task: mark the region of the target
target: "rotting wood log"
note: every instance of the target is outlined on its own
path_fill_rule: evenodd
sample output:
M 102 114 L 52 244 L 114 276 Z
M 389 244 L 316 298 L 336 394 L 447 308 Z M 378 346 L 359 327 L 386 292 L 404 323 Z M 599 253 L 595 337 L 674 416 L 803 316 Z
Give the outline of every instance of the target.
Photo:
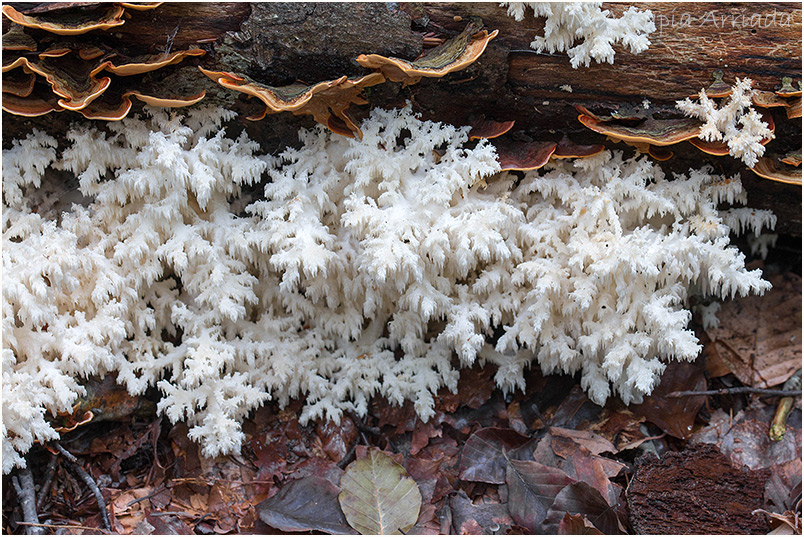
M 246 74 L 268 85 L 283 85 L 299 80 L 309 83 L 368 72 L 353 60 L 362 52 L 413 59 L 425 50 L 423 36 L 448 39 L 464 29 L 470 16 L 480 16 L 488 29 L 500 31 L 476 64 L 440 79 L 427 79 L 410 86 L 387 82 L 368 91 L 371 106 L 398 106 L 409 100 L 425 118 L 467 125 L 470 116 L 480 114 L 497 121 L 516 120 L 514 131 L 536 140 L 556 141 L 566 134 L 579 143 L 601 143 L 603 137 L 586 129 L 577 120 L 576 104 L 601 111 L 648 100 L 661 113 L 675 113 L 675 101 L 694 94 L 711 83 L 713 70 L 723 69 L 726 83 L 745 76 L 753 79 L 757 89 L 772 90 L 778 88 L 784 75 L 801 81 L 802 8 L 798 3 L 606 3 L 603 7 L 618 15 L 630 5 L 653 12 L 657 30 L 650 36 L 652 47 L 638 55 L 618 46 L 614 65 L 596 63 L 573 70 L 565 53 L 539 53 L 529 48 L 532 38 L 543 31 L 543 19 L 534 19 L 529 12 L 521 23 L 516 21 L 496 3 L 166 3 L 152 11 L 131 12 L 125 24 L 108 31 L 87 33 L 85 39 L 102 42 L 130 55 L 202 46 L 208 55 L 153 74 L 152 78 L 192 95 L 206 88 L 204 103 L 225 105 L 249 116 L 260 109 L 258 102 L 219 87 L 198 72 L 195 66 Z M 780 232 L 801 234 L 801 188 L 787 185 L 767 187 L 780 195 L 766 196 L 767 181 L 749 181 L 749 204 L 758 208 L 772 207 L 780 218 Z M 309 118 L 278 114 L 256 123 L 240 120 L 251 136 L 260 139 L 268 149 L 295 143 L 297 128 L 314 124 Z M 708 157 L 685 143 L 673 147 L 676 156 L 663 166 L 678 173 L 711 161 L 717 172 L 753 176 L 741 163 L 729 157 Z M 78 117 L 68 112 L 30 119 L 3 114 L 3 130 L 6 143 L 35 127 L 56 133 Z M 767 148 L 779 155 L 801 147 L 801 120 L 789 121 L 779 109 L 772 111 L 777 124 L 777 138 Z M 4 31 L 11 24 L 3 19 Z M 23 8 L 32 4 L 11 4 Z

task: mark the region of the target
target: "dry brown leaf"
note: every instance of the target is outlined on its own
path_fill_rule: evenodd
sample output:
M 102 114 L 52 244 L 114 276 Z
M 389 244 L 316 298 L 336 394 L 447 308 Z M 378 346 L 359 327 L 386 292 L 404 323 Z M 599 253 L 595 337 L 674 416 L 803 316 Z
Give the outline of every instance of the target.
M 782 384 L 801 366 L 802 353 L 801 278 L 792 272 L 774 276 L 769 279 L 774 288 L 763 296 L 752 296 L 736 299 L 724 304 L 718 314 L 720 322 L 719 327 L 707 331 L 717 356 L 741 382 L 751 387 L 765 388 Z

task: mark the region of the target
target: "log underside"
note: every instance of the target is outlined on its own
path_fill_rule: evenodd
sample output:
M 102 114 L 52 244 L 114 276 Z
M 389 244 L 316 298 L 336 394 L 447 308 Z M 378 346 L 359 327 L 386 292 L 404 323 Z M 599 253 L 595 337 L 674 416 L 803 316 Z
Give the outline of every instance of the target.
M 638 55 L 618 47 L 614 65 L 594 63 L 574 70 L 565 54 L 536 53 L 528 45 L 543 29 L 543 19 L 514 20 L 496 3 L 266 3 L 167 3 L 152 11 L 134 12 L 125 24 L 110 31 L 87 34 L 131 55 L 201 45 L 208 54 L 151 75 L 175 88 L 185 88 L 188 95 L 206 88 L 208 97 L 201 103 L 224 105 L 249 116 L 263 107 L 255 100 L 219 87 L 200 74 L 194 66 L 246 74 L 268 85 L 283 85 L 299 80 L 310 83 L 369 72 L 353 60 L 363 52 L 412 59 L 422 53 L 424 34 L 449 39 L 465 28 L 469 16 L 480 16 L 489 30 L 499 29 L 499 35 L 476 63 L 462 71 L 407 87 L 390 82 L 371 88 L 369 105 L 353 112 L 364 115 L 371 106 L 398 106 L 410 99 L 423 117 L 462 125 L 477 113 L 498 121 L 515 120 L 516 135 L 542 141 L 556 141 L 566 134 L 579 143 L 602 143 L 604 138 L 578 123 L 575 104 L 602 111 L 649 100 L 658 110 L 673 114 L 675 101 L 694 94 L 711 83 L 713 70 L 722 69 L 729 84 L 736 78 L 751 77 L 759 90 L 777 90 L 783 75 L 801 81 L 802 5 L 795 3 L 754 4 L 742 3 L 670 3 L 632 4 L 653 11 L 657 31 L 651 35 L 651 48 Z M 801 188 L 762 180 L 733 158 L 706 156 L 686 142 L 672 147 L 675 157 L 662 166 L 678 173 L 710 162 L 718 173 L 741 173 L 749 193 L 749 206 L 773 209 L 779 217 L 778 232 L 801 236 Z M 268 150 L 295 143 L 299 126 L 312 126 L 312 119 L 284 114 L 271 115 L 259 122 L 237 121 Z M 81 119 L 76 113 L 65 112 L 32 119 L 2 114 L 5 145 L 35 128 L 62 134 L 69 123 Z M 782 154 L 801 147 L 801 120 L 788 121 L 783 112 L 774 111 L 777 139 L 770 143 L 767 151 Z M 616 15 L 629 7 L 625 4 L 603 4 Z M 627 145 L 607 143 L 608 147 L 631 150 Z M 3 19 L 4 32 L 10 23 Z

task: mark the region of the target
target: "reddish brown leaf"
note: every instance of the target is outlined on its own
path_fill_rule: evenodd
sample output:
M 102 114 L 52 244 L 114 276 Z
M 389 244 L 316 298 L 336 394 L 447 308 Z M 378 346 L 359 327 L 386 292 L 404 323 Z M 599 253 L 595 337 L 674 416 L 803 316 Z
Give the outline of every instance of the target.
M 459 492 L 450 498 L 449 506 L 452 514 L 452 528 L 451 533 L 463 535 L 472 534 L 476 535 L 485 534 L 504 534 L 515 524 L 504 503 L 484 503 L 474 504 L 463 490 Z
M 568 438 L 585 448 L 595 455 L 605 452 L 616 454 L 618 449 L 608 440 L 594 432 L 568 429 L 556 427 L 552 427 L 548 430 L 553 437 L 559 437 Z
M 567 512 L 559 524 L 557 533 L 560 535 L 601 535 L 602 533 L 582 514 L 573 515 Z
M 500 484 L 506 481 L 506 453 L 524 445 L 530 439 L 511 429 L 489 427 L 477 431 L 467 440 L 462 452 L 459 475 L 461 479 L 469 481 L 476 481 L 494 484 Z
M 706 379 L 702 367 L 699 363 L 679 362 L 673 361 L 668 364 L 660 383 L 650 396 L 645 397 L 642 404 L 631 405 L 630 409 L 635 413 L 643 416 L 668 434 L 677 438 L 686 439 L 692 434 L 693 425 L 698 412 L 706 400 L 706 396 L 667 397 L 667 394 L 677 391 L 701 391 L 706 389 Z
M 623 533 L 617 518 L 615 508 L 609 505 L 595 488 L 583 482 L 576 482 L 565 487 L 556 495 L 555 500 L 549 509 L 542 529 L 547 533 L 558 533 L 560 523 L 566 514 L 580 514 L 587 518 L 604 534 L 618 534 Z
M 460 371 L 460 378 L 458 384 L 458 391 L 454 394 L 442 388 L 436 403 L 436 408 L 446 413 L 453 413 L 461 406 L 467 406 L 473 409 L 479 408 L 489 400 L 496 386 L 493 379 L 495 373 L 493 365 L 489 364 L 482 368 L 475 366 L 470 369 L 464 369 Z
M 552 447 L 555 453 L 563 459 L 557 467 L 563 471 L 574 480 L 583 482 L 595 488 L 605 500 L 613 504 L 616 502 L 619 491 L 609 480 L 609 476 L 603 465 L 604 458 L 592 454 L 584 447 L 567 438 L 553 436 L 552 441 Z M 625 464 L 613 462 L 623 468 Z
M 316 428 L 317 435 L 321 442 L 321 446 L 323 450 L 333 461 L 338 462 L 344 458 L 351 449 L 357 438 L 358 432 L 354 422 L 348 417 L 342 417 L 340 424 L 330 421 L 324 422 L 320 422 Z
M 506 483 L 508 487 L 508 507 L 513 520 L 533 533 L 539 529 L 556 497 L 559 492 L 574 481 L 565 472 L 536 462 L 509 460 L 506 469 Z
M 320 531 L 332 534 L 355 534 L 354 530 L 348 525 L 339 505 L 338 499 L 339 489 L 327 480 L 316 476 L 310 476 L 291 482 L 282 487 L 279 493 L 257 505 L 260 519 L 271 527 L 287 532 L 302 531 Z

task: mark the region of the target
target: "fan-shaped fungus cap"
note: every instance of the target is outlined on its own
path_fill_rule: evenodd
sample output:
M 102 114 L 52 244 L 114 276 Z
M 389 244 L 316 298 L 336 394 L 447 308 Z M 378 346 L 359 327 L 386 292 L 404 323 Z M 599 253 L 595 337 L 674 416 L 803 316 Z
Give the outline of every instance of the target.
M 262 113 L 246 118 L 252 120 L 262 120 L 267 114 L 287 111 L 297 115 L 312 115 L 317 122 L 340 134 L 356 135 L 362 137 L 360 130 L 348 113 L 348 109 L 351 104 L 368 104 L 360 95 L 363 89 L 384 82 L 386 78 L 380 73 L 372 73 L 359 78 L 351 79 L 345 76 L 335 80 L 322 82 L 312 85 L 295 84 L 281 87 L 272 87 L 248 80 L 243 76 L 227 72 L 209 71 L 199 67 L 204 74 L 224 87 L 245 93 L 258 98 L 267 106 Z
M 786 109 L 788 119 L 802 118 L 802 101 L 801 97 L 791 100 Z
M 7 32 L 2 35 L 2 49 L 5 50 L 36 52 L 37 48 L 37 44 L 34 38 L 30 36 L 23 31 L 23 27 L 15 24 Z
M 165 2 L 121 2 L 118 4 L 125 8 L 130 9 L 137 11 L 142 11 L 151 10 L 157 8 Z
M 780 89 L 774 93 L 782 97 L 801 97 L 802 95 L 801 83 L 799 81 L 799 87 L 797 90 L 793 85 L 791 77 L 782 77 L 782 85 Z
M 501 171 L 526 171 L 538 169 L 542 167 L 547 163 L 558 145 L 554 142 L 522 142 L 509 139 L 497 139 L 493 143 L 497 151 L 497 158 L 501 167 Z
M 155 96 L 143 94 L 139 91 L 132 90 L 126 92 L 123 96 L 133 96 L 148 105 L 156 107 L 181 107 L 190 106 L 199 102 L 205 97 L 206 90 L 204 90 L 197 94 L 185 97 L 181 96 Z
M 8 93 L 4 94 L 2 100 L 2 109 L 12 114 L 27 117 L 35 117 L 47 114 L 51 112 L 58 112 L 64 109 L 58 105 L 56 97 L 48 91 L 37 91 L 36 88 L 33 93 L 25 97 L 21 97 Z
M 106 70 L 120 76 L 128 76 L 152 71 L 162 67 L 175 64 L 181 62 L 185 57 L 202 56 L 207 52 L 202 49 L 198 48 L 193 48 L 183 51 L 176 51 L 169 54 L 156 54 L 124 59 L 123 61 L 117 61 L 117 65 L 113 62 L 109 62 Z
M 658 146 L 665 146 L 674 144 L 697 137 L 700 131 L 701 121 L 691 118 L 657 120 L 652 117 L 634 126 L 621 125 L 613 122 L 605 122 L 582 113 L 577 119 L 584 125 L 594 131 L 612 138 L 630 143 L 646 143 Z
M 802 162 L 802 150 L 798 149 L 790 152 L 785 155 L 780 161 L 791 166 L 800 166 Z
M 802 172 L 800 167 L 796 167 L 790 166 L 774 158 L 768 157 L 761 157 L 751 170 L 759 176 L 773 181 L 802 186 Z
M 377 54 L 361 55 L 356 58 L 357 63 L 364 67 L 379 70 L 389 80 L 396 82 L 402 82 L 406 85 L 418 83 L 422 77 L 441 77 L 451 72 L 462 70 L 474 62 L 485 50 L 490 40 L 498 35 L 497 29 L 490 34 L 485 30 L 480 31 L 483 23 L 479 18 L 473 18 L 461 34 L 430 50 L 415 61 L 409 61 L 396 58 L 388 58 Z
M 109 77 L 96 78 L 96 75 L 106 67 L 107 62 L 97 62 L 91 63 L 76 61 L 59 61 L 63 58 L 52 59 L 46 58 L 37 62 L 32 62 L 25 58 L 20 58 L 26 71 L 35 73 L 44 77 L 51 86 L 53 92 L 62 97 L 57 103 L 64 108 L 71 110 L 81 110 L 104 92 L 112 81 Z M 72 57 L 68 56 L 63 59 L 68 60 Z
M 23 71 L 13 71 L 3 77 L 2 84 L 2 93 L 11 94 L 21 97 L 27 97 L 32 93 L 36 79 L 36 75 L 32 73 L 26 73 Z
M 24 15 L 9 5 L 4 5 L 1 10 L 5 16 L 12 21 L 22 26 L 38 29 L 61 35 L 79 35 L 94 30 L 106 30 L 124 24 L 123 16 L 125 9 L 121 5 L 111 4 L 103 4 L 97 8 L 89 11 L 80 10 L 71 10 L 60 13 L 56 16 L 45 13 L 36 16 Z
M 603 151 L 605 147 L 601 144 L 587 145 L 582 145 L 574 144 L 565 134 L 560 142 L 559 141 L 555 150 L 551 158 L 583 158 L 595 155 Z
M 710 98 L 721 98 L 728 97 L 732 92 L 732 87 L 723 81 L 724 72 L 720 69 L 713 71 L 712 76 L 714 81 L 705 91 L 706 96 Z M 699 94 L 689 96 L 691 99 L 698 98 Z
M 762 91 L 758 90 L 753 92 L 752 99 L 753 104 L 762 108 L 767 108 L 784 106 L 788 106 L 788 101 L 775 93 L 776 92 Z
M 471 121 L 471 129 L 469 133 L 469 140 L 477 140 L 483 138 L 492 139 L 502 135 L 509 131 L 513 126 L 516 121 L 510 120 L 512 121 L 499 122 L 491 120 L 487 120 L 483 114 Z
M 653 158 L 658 161 L 666 161 L 673 157 L 673 152 L 667 149 L 649 144 L 647 153 Z

